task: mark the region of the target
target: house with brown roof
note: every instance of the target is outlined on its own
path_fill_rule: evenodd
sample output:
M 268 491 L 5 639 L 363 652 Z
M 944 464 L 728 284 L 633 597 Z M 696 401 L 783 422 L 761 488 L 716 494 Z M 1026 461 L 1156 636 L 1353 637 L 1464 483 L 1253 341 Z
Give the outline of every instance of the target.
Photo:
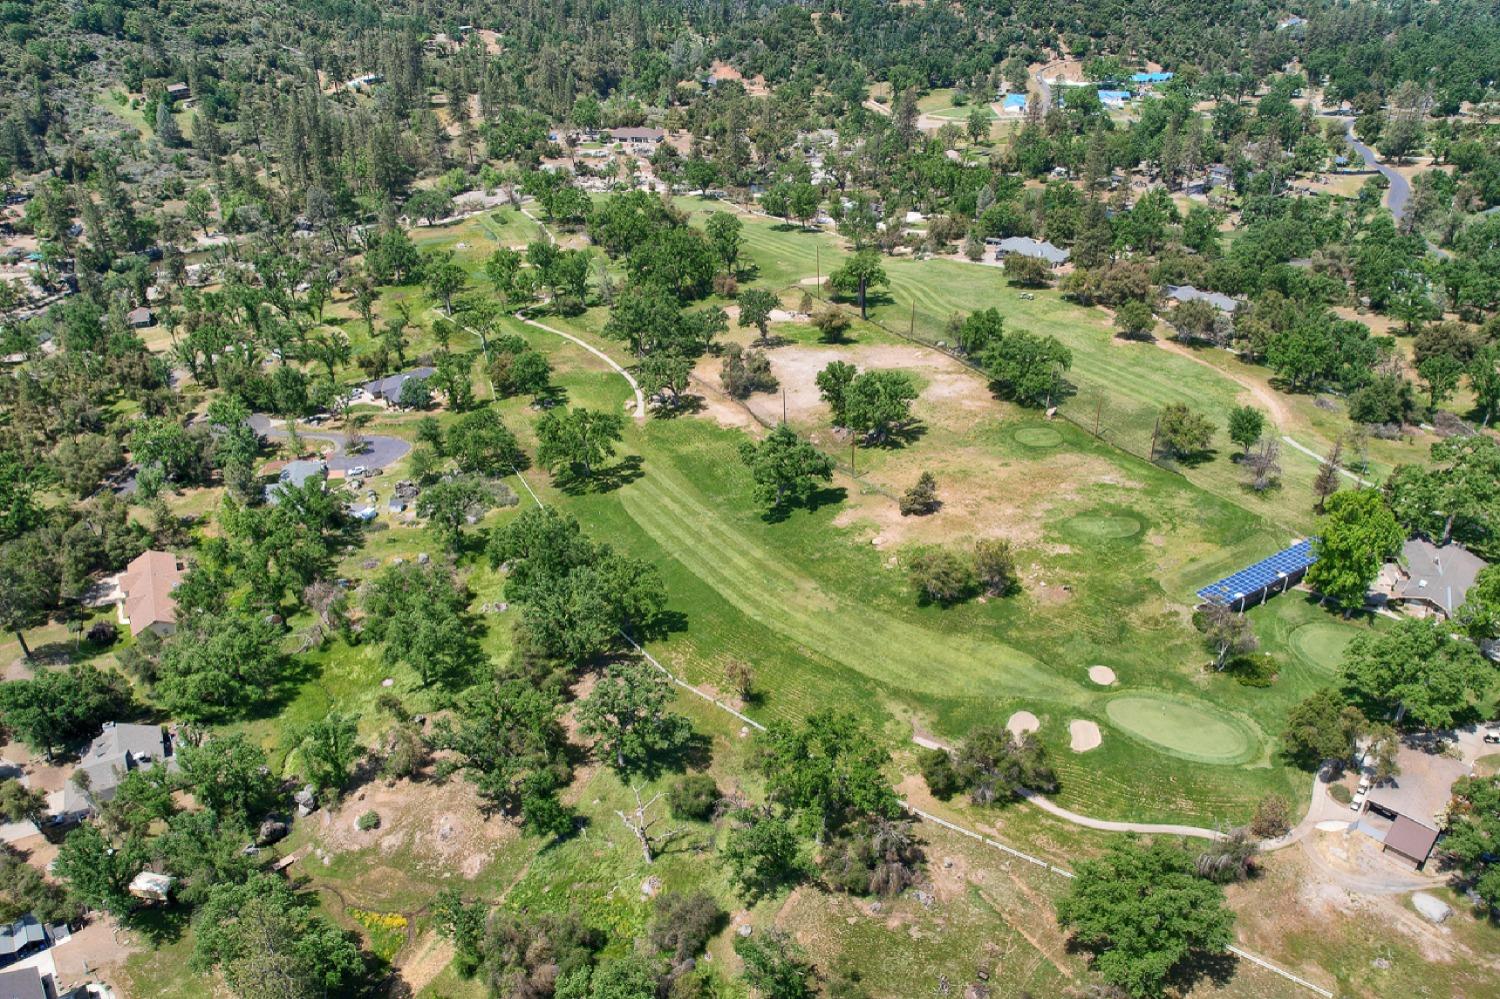
M 186 565 L 176 556 L 164 551 L 148 550 L 131 562 L 119 581 L 123 596 L 119 611 L 121 623 L 129 626 L 133 637 L 148 629 L 162 636 L 172 634 L 176 627 L 176 605 L 172 593 L 182 580 Z

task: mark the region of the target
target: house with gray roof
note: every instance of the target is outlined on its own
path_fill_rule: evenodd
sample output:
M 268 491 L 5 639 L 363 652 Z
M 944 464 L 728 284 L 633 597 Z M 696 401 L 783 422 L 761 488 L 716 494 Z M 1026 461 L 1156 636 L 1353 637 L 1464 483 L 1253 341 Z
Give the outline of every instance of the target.
M 1413 538 L 1404 543 L 1388 598 L 1393 602 L 1401 603 L 1408 612 L 1420 616 L 1435 616 L 1449 620 L 1463 604 L 1480 571 L 1487 567 L 1487 562 L 1454 542 L 1439 546 L 1423 538 Z
M 1179 302 L 1203 301 L 1222 312 L 1233 313 L 1239 308 L 1242 302 L 1229 296 L 1214 292 L 1201 290 L 1191 285 L 1178 286 L 1168 285 L 1165 288 L 1166 296 Z
M 281 470 L 276 482 L 266 487 L 265 495 L 267 502 L 275 505 L 283 488 L 300 488 L 311 479 L 324 480 L 328 471 L 327 463 L 319 459 L 299 459 L 288 462 Z
M 361 387 L 360 391 L 367 401 L 382 402 L 392 406 L 399 402 L 401 390 L 407 381 L 414 379 L 425 381 L 433 376 L 437 371 L 429 365 L 394 374 L 366 383 Z
M 1010 237 L 999 241 L 996 245 L 995 256 L 998 261 L 1010 255 L 1016 255 L 1037 258 L 1046 261 L 1051 267 L 1059 267 L 1070 258 L 1070 251 L 1058 247 L 1047 241 L 1040 241 L 1027 237 Z
M 159 764 L 175 770 L 177 764 L 170 735 L 159 725 L 106 723 L 81 758 L 74 772 L 87 775 L 87 791 L 80 787 L 75 775 L 64 787 L 62 816 L 82 819 L 92 814 L 98 803 L 112 800 L 121 781 L 131 770 L 148 769 Z
M 52 999 L 52 995 L 40 970 L 32 966 L 0 972 L 0 999 Z

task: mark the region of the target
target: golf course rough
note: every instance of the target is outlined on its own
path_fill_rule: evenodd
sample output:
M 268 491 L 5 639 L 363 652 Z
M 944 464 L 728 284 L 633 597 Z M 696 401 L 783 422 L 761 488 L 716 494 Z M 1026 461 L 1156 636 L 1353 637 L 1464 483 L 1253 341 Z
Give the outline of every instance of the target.
M 1203 763 L 1228 765 L 1247 762 L 1258 754 L 1260 739 L 1242 722 L 1205 703 L 1160 692 L 1134 692 L 1114 697 L 1105 704 L 1105 712 L 1110 721 L 1121 730 L 1175 756 Z

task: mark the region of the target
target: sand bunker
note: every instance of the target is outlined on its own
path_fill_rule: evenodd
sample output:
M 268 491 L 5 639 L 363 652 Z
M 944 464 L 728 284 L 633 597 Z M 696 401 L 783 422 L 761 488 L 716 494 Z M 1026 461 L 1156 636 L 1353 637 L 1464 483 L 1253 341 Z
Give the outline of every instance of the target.
M 1028 711 L 1018 711 L 1011 716 L 1007 723 L 1007 728 L 1018 739 L 1027 733 L 1037 731 L 1040 726 L 1039 719 L 1032 713 Z
M 1086 752 L 1096 748 L 1102 743 L 1102 735 L 1098 725 L 1094 721 L 1082 720 L 1073 720 L 1069 722 L 1070 748 L 1076 752 Z
M 1088 673 L 1089 679 L 1094 683 L 1103 686 L 1108 686 L 1116 683 L 1116 674 L 1111 668 L 1101 665 L 1094 665 L 1089 668 Z

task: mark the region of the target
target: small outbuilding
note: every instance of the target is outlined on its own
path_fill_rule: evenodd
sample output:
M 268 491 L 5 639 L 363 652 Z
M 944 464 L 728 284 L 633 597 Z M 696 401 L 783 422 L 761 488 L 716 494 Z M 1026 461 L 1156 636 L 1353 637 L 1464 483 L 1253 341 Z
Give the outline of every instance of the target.
M 1438 830 L 1417 821 L 1403 814 L 1398 814 L 1384 839 L 1383 852 L 1394 853 L 1412 862 L 1419 869 L 1425 864 L 1440 834 Z
M 146 901 L 166 903 L 169 899 L 177 878 L 170 875 L 143 869 L 130 883 L 128 887 L 129 895 Z

